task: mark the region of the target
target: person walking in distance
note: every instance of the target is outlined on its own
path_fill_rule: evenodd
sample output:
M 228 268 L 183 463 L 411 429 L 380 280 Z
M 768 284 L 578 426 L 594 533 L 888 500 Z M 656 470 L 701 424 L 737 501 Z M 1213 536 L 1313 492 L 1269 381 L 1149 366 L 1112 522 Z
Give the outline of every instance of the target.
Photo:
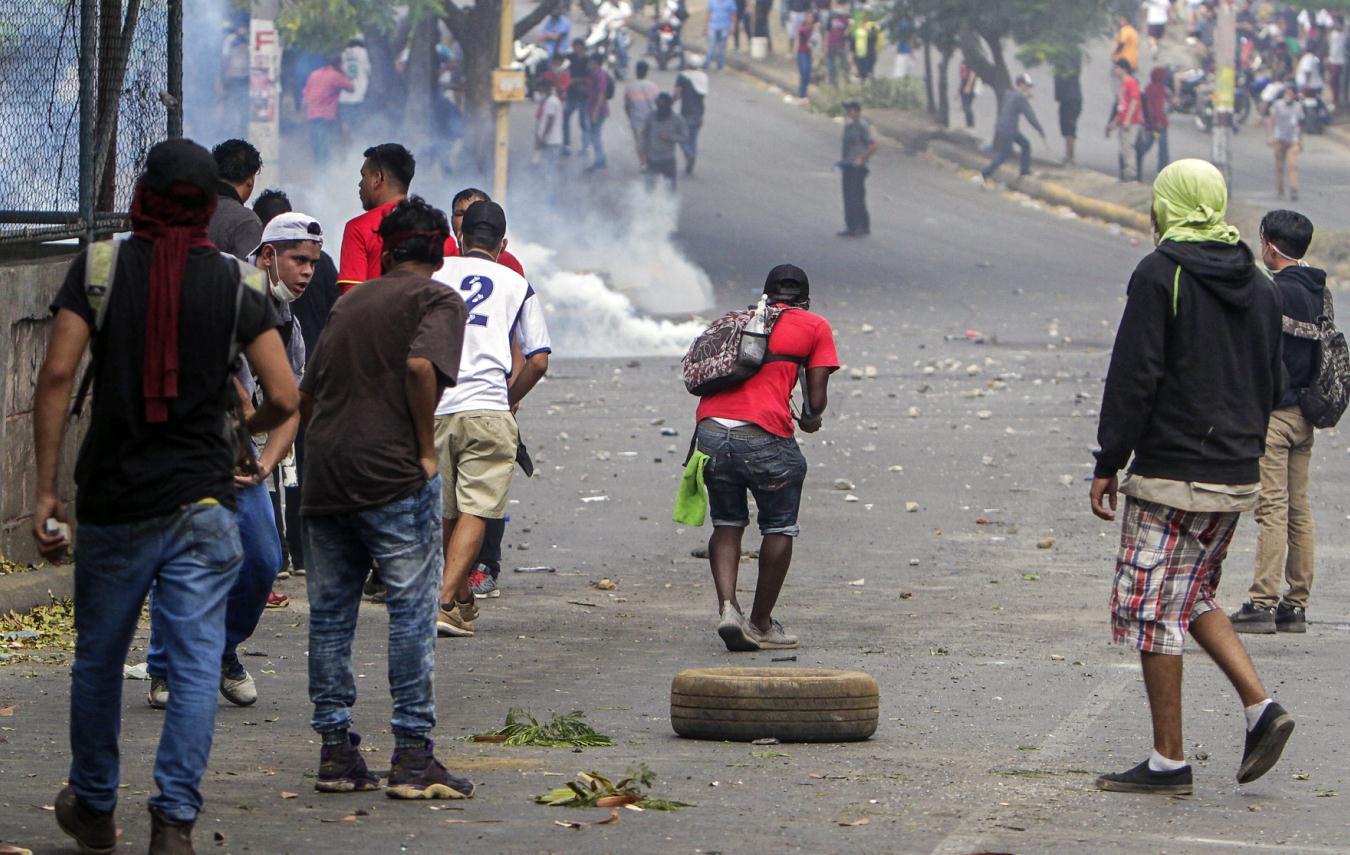
M 1054 98 L 1058 105 L 1059 126 L 1064 142 L 1065 151 L 1064 164 L 1071 166 L 1076 163 L 1076 145 L 1078 122 L 1082 111 L 1083 101 L 1081 82 L 1081 54 L 1074 56 L 1072 62 L 1056 66 L 1054 76 Z
M 320 176 L 329 163 L 334 142 L 339 139 L 339 111 L 340 97 L 345 92 L 355 92 L 356 86 L 343 70 L 343 59 L 341 54 L 334 54 L 325 65 L 312 72 L 306 81 L 303 93 L 306 119 L 314 161 L 314 175 Z
M 644 172 L 647 166 L 645 149 L 642 140 L 642 133 L 648 116 L 655 110 L 656 100 L 660 92 L 659 86 L 648 78 L 650 65 L 644 60 L 639 60 L 635 65 L 635 79 L 626 84 L 624 94 L 624 109 L 633 135 L 640 167 Z
M 709 0 L 708 9 L 708 36 L 709 52 L 704 64 L 705 69 L 715 67 L 719 70 L 725 69 L 728 37 L 737 30 L 738 12 L 738 0 Z
M 1157 158 L 1157 171 L 1161 172 L 1171 160 L 1168 140 L 1169 124 L 1168 110 L 1171 97 L 1167 69 L 1156 65 L 1151 72 L 1149 85 L 1144 90 L 1142 99 L 1145 123 L 1143 133 L 1148 134 L 1150 146 L 1156 144 L 1158 149 Z M 1142 163 L 1148 147 L 1140 145 L 1138 149 L 1136 168 L 1142 180 Z
M 592 149 L 595 159 L 587 169 L 588 173 L 607 169 L 607 161 L 604 148 L 603 135 L 603 127 L 609 115 L 609 101 L 613 97 L 615 89 L 613 79 L 604 67 L 603 55 L 596 53 L 591 58 L 591 77 L 590 100 L 587 106 L 586 144 Z
M 1113 134 L 1117 137 L 1119 178 L 1122 183 L 1128 180 L 1129 165 L 1135 164 L 1134 180 L 1142 181 L 1137 150 L 1138 139 L 1144 125 L 1144 112 L 1141 90 L 1128 61 L 1123 59 L 1116 62 L 1113 73 L 1119 84 L 1116 101 L 1105 129 L 1105 136 L 1109 139 Z
M 557 201 L 557 188 L 559 180 L 559 161 L 563 138 L 562 129 L 563 105 L 555 90 L 554 81 L 545 79 L 540 84 L 541 100 L 536 110 L 535 129 L 535 147 L 539 155 L 539 167 L 542 174 L 542 189 L 547 203 L 553 206 Z
M 802 367 L 805 371 L 804 399 L 809 403 L 810 415 L 802 417 L 798 425 L 807 433 L 819 431 L 828 401 L 828 380 L 839 364 L 830 323 L 810 310 L 810 287 L 806 272 L 791 264 L 780 264 L 769 272 L 764 286 L 765 304 L 782 310 L 769 335 L 768 352 L 773 356 L 746 382 L 701 398 L 697 411 L 696 449 L 709 457 L 704 472 L 713 531 L 709 544 L 709 560 L 717 595 L 720 621 L 717 631 L 729 651 L 795 648 L 800 641 L 772 616 L 791 562 L 794 541 L 800 534 L 798 519 L 807 463 L 794 437 L 790 398 Z M 750 522 L 746 492 L 754 496 L 762 539 L 753 609 L 746 616 L 737 598 L 737 582 L 743 535 Z
M 1115 45 L 1111 58 L 1113 65 L 1123 61 L 1128 65 L 1127 71 L 1132 74 L 1139 66 L 1139 35 L 1129 15 L 1120 14 L 1115 17 L 1118 28 Z
M 272 586 L 284 560 L 278 519 L 268 491 L 268 482 L 294 446 L 300 420 L 298 412 L 268 434 L 265 446 L 259 452 L 250 437 L 234 476 L 237 500 L 236 523 L 243 552 L 241 568 L 227 599 L 225 647 L 221 659 L 220 694 L 236 706 L 251 706 L 258 698 L 256 683 L 240 661 L 236 648 L 253 635 L 272 594 Z M 249 261 L 265 275 L 269 302 L 279 321 L 278 329 L 296 383 L 304 374 L 306 346 L 289 305 L 308 288 L 322 249 L 322 230 L 316 219 L 300 213 L 285 213 L 271 219 Z M 168 660 L 165 625 L 167 618 L 160 596 L 151 596 L 151 633 L 145 650 L 150 685 L 146 699 L 151 707 L 164 710 L 169 700 Z M 231 393 L 240 395 L 243 413 L 252 413 L 259 379 L 245 358 L 236 373 Z
M 447 288 L 463 296 L 469 308 L 461 368 L 455 388 L 445 391 L 436 408 L 436 446 L 441 470 L 446 480 L 442 516 L 448 533 L 437 630 L 442 636 L 473 637 L 478 611 L 468 578 L 483 545 L 487 522 L 504 518 L 519 445 L 519 435 L 514 413 L 522 400 L 547 371 L 551 346 L 540 300 L 523 277 L 496 263 L 506 244 L 506 217 L 499 204 L 479 200 L 468 206 L 461 221 L 462 255 L 448 260 L 437 276 Z M 524 360 L 519 370 L 513 374 L 512 340 L 516 341 Z
M 688 139 L 689 129 L 685 119 L 673 111 L 673 99 L 669 93 L 660 93 L 657 98 L 655 110 L 647 117 L 641 136 L 644 162 L 646 166 L 645 184 L 649 192 L 654 189 L 657 176 L 665 177 L 669 189 L 673 194 L 677 185 L 677 173 L 676 150 Z
M 216 188 L 217 203 L 208 228 L 208 237 L 217 248 L 242 260 L 257 247 L 262 231 L 262 225 L 258 216 L 245 205 L 252 195 L 257 177 L 262 167 L 261 156 L 257 149 L 245 140 L 231 139 L 218 144 L 211 152 L 219 175 Z
M 71 542 L 68 513 L 57 497 L 57 471 L 76 374 L 87 349 L 92 362 L 92 410 L 75 471 L 79 533 L 75 554 L 75 658 L 71 674 L 69 783 L 54 800 L 57 824 L 87 852 L 113 852 L 118 834 L 113 814 L 119 796 L 119 741 L 124 662 L 147 595 L 153 584 L 162 615 L 172 697 L 164 721 L 154 769 L 159 793 L 150 799 L 152 855 L 192 852 L 191 830 L 204 801 L 199 788 L 210 751 L 225 638 L 226 600 L 242 563 L 233 474 L 238 435 L 221 430 L 231 416 L 231 355 L 243 350 L 258 376 L 267 398 L 241 428 L 249 433 L 278 429 L 297 409 L 298 397 L 261 276 L 214 248 L 206 228 L 217 202 L 217 170 L 210 153 L 189 140 L 177 139 L 151 147 L 131 200 L 132 237 L 90 245 L 73 263 L 53 304 L 54 327 L 37 386 L 33 419 L 37 478 L 32 532 L 45 559 L 60 562 Z
M 693 69 L 688 69 L 681 72 L 677 77 L 674 84 L 674 100 L 679 103 L 680 111 L 687 129 L 686 139 L 680 143 L 685 156 L 685 175 L 692 175 L 698 152 L 698 139 L 704 119 L 705 100 L 709 90 L 709 79 L 704 71 Z
M 311 724 L 322 740 L 315 790 L 328 794 L 380 789 L 381 780 L 368 770 L 360 749 L 361 738 L 352 728 L 356 690 L 352 653 L 363 583 L 373 560 L 378 561 L 387 592 L 389 686 L 394 705 L 390 726 L 395 744 L 385 793 L 394 799 L 469 798 L 476 792 L 473 782 L 449 773 L 435 755 L 431 735 L 437 720 L 433 688 L 435 618 L 442 563 L 439 533 L 442 480 L 437 471 L 433 414 L 439 394 L 458 378 L 467 310 L 459 296 L 430 277 L 443 263 L 443 247 L 451 229 L 444 213 L 415 196 L 398 203 L 379 224 L 387 274 L 337 301 L 301 386 L 307 445 L 302 498 L 310 566 L 306 578 L 309 597 L 309 696 L 314 708 Z
M 840 84 L 840 78 L 847 82 L 849 75 L 849 50 L 851 22 L 848 3 L 843 0 L 839 0 L 829 12 L 826 21 L 826 34 L 825 38 L 827 70 L 829 85 L 836 87 Z
M 815 20 L 810 17 L 803 18 L 794 35 L 799 82 L 798 91 L 798 99 L 806 100 L 812 76 L 814 53 L 818 41 Z
M 852 100 L 845 103 L 845 123 L 840 164 L 845 220 L 845 229 L 837 235 L 841 237 L 858 237 L 870 234 L 870 217 L 866 204 L 866 178 L 869 173 L 867 163 L 878 148 L 878 144 L 867 122 L 862 118 L 860 101 Z
M 1120 543 L 1110 601 L 1113 641 L 1131 643 L 1138 649 L 1154 728 L 1151 757 L 1125 772 L 1102 775 L 1095 784 L 1103 790 L 1181 794 L 1193 792 L 1192 770 L 1185 760 L 1181 715 L 1182 653 L 1188 631 L 1233 684 L 1244 708 L 1247 735 L 1236 779 L 1245 784 L 1262 776 L 1278 761 L 1295 720 L 1269 696 L 1229 619 L 1215 600 L 1222 566 L 1240 514 L 1258 506 L 1260 463 L 1271 410 L 1282 399 L 1281 304 L 1234 227 L 1226 223 L 1227 191 L 1221 172 L 1207 162 L 1187 158 L 1167 166 L 1154 182 L 1152 216 L 1159 247 L 1139 263 L 1131 278 L 1105 384 L 1090 502 L 1094 515 L 1111 522 L 1116 516 L 1118 492 L 1126 495 Z M 1196 407 L 1196 401 L 1224 401 L 1223 407 Z M 1128 475 L 1118 484 L 1117 473 L 1128 464 Z
M 1314 430 L 1299 406 L 1300 393 L 1315 381 L 1319 362 L 1319 344 L 1315 339 L 1291 334 L 1299 323 L 1314 330 L 1320 317 L 1333 315 L 1325 271 L 1307 265 L 1303 260 L 1313 237 L 1313 224 L 1303 215 L 1286 209 L 1267 212 L 1261 223 L 1261 260 L 1273 274 L 1286 324 L 1282 356 L 1289 383 L 1270 419 L 1261 464 L 1261 493 L 1255 516 L 1258 524 L 1255 574 L 1247 602 L 1230 616 L 1236 631 L 1243 633 L 1306 632 L 1306 615 L 1314 573 L 1315 536 L 1312 506 L 1309 491 Z M 1288 591 L 1281 597 L 1282 582 L 1288 584 Z
M 1290 200 L 1297 201 L 1299 192 L 1298 157 L 1303 147 L 1303 124 L 1305 120 L 1305 112 L 1298 95 L 1297 87 L 1290 80 L 1285 86 L 1281 96 L 1271 106 L 1267 120 L 1267 143 L 1272 146 L 1274 153 L 1276 190 L 1278 198 L 1284 198 L 1287 179 Z
M 995 130 L 993 158 L 981 171 L 979 181 L 986 181 L 1010 158 L 1014 144 L 1020 148 L 1019 177 L 1031 174 L 1031 143 L 1020 131 L 1020 121 L 1023 116 L 1044 140 L 1045 134 L 1030 103 L 1033 84 L 1031 77 L 1024 73 L 1017 78 L 1015 86 L 1007 91 L 1001 104 Z
M 959 67 L 959 96 L 966 128 L 972 130 L 975 126 L 975 116 L 973 107 L 978 88 L 979 81 L 978 74 L 963 60 Z

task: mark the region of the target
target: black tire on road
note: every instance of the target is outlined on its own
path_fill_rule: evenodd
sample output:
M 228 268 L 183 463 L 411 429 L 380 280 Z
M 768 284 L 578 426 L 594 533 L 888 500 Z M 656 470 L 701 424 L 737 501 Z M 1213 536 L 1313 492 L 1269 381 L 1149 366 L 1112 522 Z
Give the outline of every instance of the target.
M 865 740 L 875 733 L 879 715 L 879 694 L 875 680 L 865 673 L 818 669 L 792 668 L 727 668 L 689 669 L 678 674 L 672 683 L 671 720 L 676 734 L 687 738 L 746 741 L 769 737 L 789 742 L 825 742 Z

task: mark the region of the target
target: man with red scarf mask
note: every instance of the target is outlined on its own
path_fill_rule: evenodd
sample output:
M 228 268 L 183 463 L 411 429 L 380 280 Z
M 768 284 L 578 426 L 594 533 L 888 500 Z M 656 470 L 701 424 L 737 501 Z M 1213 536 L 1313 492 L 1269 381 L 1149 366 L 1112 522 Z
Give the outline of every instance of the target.
M 245 425 L 252 434 L 278 428 L 298 408 L 298 390 L 277 331 L 277 317 L 263 289 L 244 282 L 238 264 L 211 246 L 206 231 L 216 202 L 216 168 L 209 152 L 189 140 L 170 140 L 151 148 L 130 209 L 135 234 L 110 254 L 105 246 L 88 249 L 75 260 L 53 304 L 54 328 L 37 387 L 34 419 L 37 466 L 34 535 L 44 558 L 61 562 L 70 543 L 68 514 L 56 491 L 59 460 L 78 365 L 87 347 L 92 356 L 92 411 L 75 470 L 80 535 L 75 553 L 76 653 L 72 670 L 70 783 L 55 798 L 56 821 L 86 852 L 115 849 L 122 666 L 150 585 L 164 614 L 171 694 L 154 771 L 160 793 L 151 799 L 151 853 L 191 852 L 191 830 L 202 804 L 199 786 L 210 751 L 223 646 L 226 599 L 242 563 L 233 480 L 237 432 L 230 428 L 231 353 L 236 344 L 248 358 L 268 398 Z M 89 299 L 100 274 L 85 275 L 90 259 L 112 263 L 101 317 Z

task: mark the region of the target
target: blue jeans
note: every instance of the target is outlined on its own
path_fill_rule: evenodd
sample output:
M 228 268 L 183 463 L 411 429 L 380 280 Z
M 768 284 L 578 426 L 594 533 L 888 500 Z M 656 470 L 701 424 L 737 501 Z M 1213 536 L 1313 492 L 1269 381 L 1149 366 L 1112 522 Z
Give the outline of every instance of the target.
M 242 566 L 228 597 L 225 621 L 226 632 L 222 663 L 231 667 L 237 662 L 236 647 L 252 635 L 266 607 L 266 603 L 282 561 L 281 546 L 269 493 L 264 483 L 237 492 L 236 524 L 242 547 Z M 152 677 L 164 677 L 170 670 L 164 643 L 166 619 L 160 606 L 160 598 L 157 587 L 150 600 L 151 632 L 147 648 L 147 670 Z
M 829 49 L 826 55 L 829 85 L 838 86 L 838 77 L 841 71 L 847 81 L 849 65 L 848 55 L 846 49 Z
M 216 503 L 197 503 L 166 516 L 121 525 L 81 525 L 76 545 L 75 608 L 76 647 L 70 702 L 71 766 L 68 779 L 76 794 L 97 812 L 113 811 L 118 798 L 120 717 L 124 677 L 121 671 L 150 585 L 156 586 L 170 693 L 153 774 L 160 793 L 148 803 L 173 822 L 193 822 L 203 804 L 198 785 L 208 763 L 217 704 L 221 653 L 224 645 L 226 600 L 243 560 L 235 515 Z
M 568 150 L 571 145 L 571 118 L 574 113 L 578 116 L 578 130 L 583 151 L 585 150 L 589 124 L 589 114 L 586 100 L 579 100 L 567 99 L 564 104 L 563 125 L 563 149 Z
M 699 116 L 694 118 L 686 117 L 688 132 L 687 140 L 680 144 L 686 159 L 686 169 L 691 170 L 696 159 L 698 148 L 698 137 L 703 121 L 703 117 Z
M 309 134 L 315 165 L 321 167 L 326 166 L 331 157 L 333 142 L 337 135 L 337 121 L 322 119 L 312 119 L 308 121 Z
M 309 695 L 315 711 L 310 725 L 320 734 L 349 728 L 357 695 L 352 668 L 352 649 L 363 585 L 373 559 L 379 562 L 381 579 L 387 587 L 388 635 L 388 679 L 393 702 L 392 730 L 395 734 L 426 737 L 436 722 L 433 686 L 436 628 L 443 563 L 441 548 L 442 481 L 438 475 L 413 495 L 372 509 L 350 513 L 306 516 L 307 555 L 310 561 L 306 577 L 310 606 L 309 647 Z
M 711 33 L 711 43 L 708 56 L 705 62 L 705 67 L 711 67 L 715 62 L 718 69 L 725 69 L 727 44 L 730 31 L 723 29 L 713 29 Z
M 796 55 L 797 66 L 799 75 L 799 81 L 798 98 L 806 98 L 809 84 L 811 80 L 812 68 L 812 55 L 809 53 L 798 52 Z
M 1000 168 L 999 167 L 1011 157 L 1012 149 L 1015 143 L 1020 149 L 1020 175 L 1027 175 L 1031 170 L 1031 143 L 1024 135 L 1019 132 L 1011 135 L 999 135 L 994 141 L 994 156 L 990 163 L 980 172 L 986 179 Z
M 706 419 L 697 428 L 697 448 L 710 457 L 704 471 L 712 526 L 744 528 L 749 525 L 747 491 L 754 495 L 758 511 L 758 524 L 762 535 L 778 534 L 796 538 L 800 532 L 797 522 L 807 463 L 794 439 L 775 436 L 753 426 L 729 428 Z
M 602 138 L 603 127 L 607 117 L 591 118 L 585 131 L 586 144 L 592 146 L 595 156 L 593 167 L 598 168 L 608 166 Z

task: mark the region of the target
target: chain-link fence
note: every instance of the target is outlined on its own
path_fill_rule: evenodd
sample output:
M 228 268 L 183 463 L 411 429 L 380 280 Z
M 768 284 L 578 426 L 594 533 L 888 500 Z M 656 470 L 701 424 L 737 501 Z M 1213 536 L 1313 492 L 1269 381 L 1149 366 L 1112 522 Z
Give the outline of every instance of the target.
M 24 243 L 80 236 L 85 237 L 122 227 L 137 172 L 150 145 L 181 129 L 181 0 L 0 0 L 0 244 Z

